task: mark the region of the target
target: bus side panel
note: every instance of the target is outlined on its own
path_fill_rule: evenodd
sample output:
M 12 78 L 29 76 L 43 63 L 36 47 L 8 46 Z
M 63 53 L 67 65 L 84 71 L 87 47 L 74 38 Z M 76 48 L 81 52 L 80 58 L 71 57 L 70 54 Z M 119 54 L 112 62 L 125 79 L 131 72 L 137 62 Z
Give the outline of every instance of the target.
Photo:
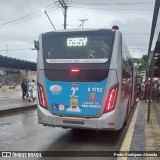
M 39 40 L 39 47 L 40 47 L 38 52 L 37 53 L 37 71 L 40 69 L 44 69 L 43 55 L 42 41 L 42 33 L 39 37 L 38 42 Z M 37 79 L 38 81 L 40 77 L 37 77 Z
M 111 69 L 109 73 L 107 87 L 108 88 L 107 90 L 116 83 L 120 84 L 119 85 L 118 95 L 116 105 L 116 111 L 114 115 L 113 114 L 113 119 L 111 123 L 113 122 L 115 124 L 115 128 L 118 129 L 120 129 L 123 125 L 127 108 L 128 98 L 123 98 L 122 91 L 122 36 L 120 32 L 117 32 L 115 36 L 115 39 L 113 48 L 112 57 L 111 61 L 110 68 Z M 107 92 L 106 94 L 108 94 Z
M 135 85 L 131 83 L 133 83 L 133 68 L 132 70 L 133 65 L 130 54 L 124 41 L 122 43 L 122 36 L 120 32 L 116 32 L 113 50 L 110 68 L 115 70 L 117 74 L 117 83 L 119 84 L 119 88 L 116 106 L 116 108 L 118 111 L 116 116 L 115 117 L 115 125 L 117 125 L 116 128 L 119 127 L 119 130 L 123 125 L 124 121 L 126 117 L 127 111 L 127 106 L 129 110 L 130 110 L 132 98 L 132 93 L 134 92 L 132 86 Z M 109 74 L 108 81 L 108 86 L 110 86 L 111 87 L 114 82 L 115 84 L 115 76 L 114 78 L 113 74 Z
M 124 116 L 123 115 L 124 121 L 127 116 L 128 116 L 131 109 L 132 103 L 132 96 L 134 92 L 133 89 L 134 91 L 133 86 L 134 86 L 133 75 L 133 62 L 131 56 L 127 47 L 124 41 L 124 39 L 122 39 L 122 78 L 121 93 L 122 97 L 121 100 L 125 107 L 125 112 L 122 112 Z
M 43 88 L 47 87 L 45 85 L 45 78 L 44 71 L 40 74 L 40 70 L 44 70 L 44 66 L 43 56 L 42 52 L 43 54 L 42 41 L 42 34 L 40 35 L 38 40 L 40 45 L 38 46 L 40 47 L 38 52 L 37 53 L 37 84 L 40 84 Z M 48 114 L 48 110 L 44 109 L 41 106 L 40 108 L 38 93 L 37 94 L 37 108 L 38 118 L 38 122 L 41 124 L 50 124 L 52 120 L 51 119 L 50 120 L 48 116 L 45 115 Z M 45 95 L 46 93 L 44 89 Z

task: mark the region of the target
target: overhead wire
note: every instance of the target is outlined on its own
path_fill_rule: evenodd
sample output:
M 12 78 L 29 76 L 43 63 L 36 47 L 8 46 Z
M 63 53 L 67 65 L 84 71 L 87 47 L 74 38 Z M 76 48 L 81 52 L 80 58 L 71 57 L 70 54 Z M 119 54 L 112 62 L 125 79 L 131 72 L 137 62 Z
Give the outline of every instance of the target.
M 8 22 L 6 22 L 2 24 L 0 24 L 0 28 L 8 27 L 9 26 L 24 22 L 40 16 L 44 14 L 39 10 L 38 10 L 36 11 L 35 11 L 31 13 L 16 19 Z M 50 12 L 59 9 L 57 8 L 61 8 L 54 5 L 53 4 L 53 3 L 49 5 L 44 7 L 45 10 L 46 8 L 48 12 Z
M 4 26 L 1 27 L 0 25 L 0 28 L 4 28 L 7 27 L 21 23 L 35 18 L 40 16 L 44 14 L 42 13 L 39 14 L 34 16 L 33 16 L 29 18 L 22 20 L 24 21 L 17 22 Z M 56 9 L 48 11 L 49 12 L 54 11 L 60 8 L 56 8 Z
M 99 3 L 88 2 L 90 3 L 86 2 L 81 2 L 83 1 L 76 2 L 72 1 L 72 4 L 74 4 L 70 6 L 70 7 L 79 8 L 85 8 L 87 7 L 78 7 L 77 5 L 78 5 L 82 6 L 81 5 L 85 6 L 87 5 L 92 6 L 96 5 L 97 6 L 128 6 L 133 5 L 131 6 L 136 5 L 141 5 L 145 6 L 143 5 L 148 5 L 152 4 L 153 6 L 153 4 L 154 3 L 145 1 L 143 2 L 126 3 L 122 2 L 124 3 L 101 3 L 97 2 Z M 111 9 L 113 8 L 110 8 L 106 9 L 103 10 L 150 10 L 152 9 L 148 9 L 144 8 L 146 9 L 141 9 L 141 8 L 139 9 L 135 8 L 131 9 L 133 8 L 128 9 L 124 8 L 123 9 L 121 8 L 117 9 L 119 8 L 113 9 L 115 8 Z M 103 9 L 101 8 L 94 8 L 91 7 L 87 8 L 88 9 L 92 8 L 93 9 Z M 72 6 L 75 5 L 77 6 Z
M 13 25 L 24 22 L 37 17 L 42 15 L 42 13 L 40 13 L 40 10 L 37 10 L 33 12 L 21 17 L 11 21 L 3 23 L 4 24 L 0 24 L 0 28 L 7 27 L 11 25 Z M 152 4 L 149 2 L 144 2 L 128 3 L 113 3 L 115 4 L 107 3 L 92 3 L 76 2 L 71 2 L 74 4 L 92 5 L 132 5 L 147 4 Z M 54 11 L 49 9 L 51 9 L 55 8 L 53 9 L 55 10 L 59 8 L 55 3 L 52 3 L 48 5 L 43 8 L 48 10 L 48 12 L 52 11 Z M 88 8 L 86 9 L 94 9 L 109 10 L 152 10 L 150 9 L 112 9 L 96 8 Z M 85 8 L 87 7 L 70 6 L 70 7 L 75 8 Z
M 33 44 L 33 42 L 24 42 L 20 44 L 8 44 L 8 46 L 16 46 L 29 45 Z M 0 46 L 2 46 L 1 44 Z M 4 45 L 3 44 L 3 46 L 4 46 Z
M 93 3 L 79 2 L 72 2 L 72 4 L 83 5 L 101 5 L 105 6 L 103 5 L 116 6 L 114 5 L 118 6 L 119 4 L 119 6 L 124 5 L 122 6 L 131 5 L 144 5 L 148 4 L 146 5 L 150 4 L 154 4 L 151 2 L 142 2 L 128 3 Z
M 1 24 L 0 23 L 0 28 L 6 27 L 20 23 L 27 21 L 40 16 L 44 14 L 39 12 L 41 11 L 38 10 L 36 11 L 35 11 L 24 16 L 8 22 Z M 115 6 L 116 4 L 116 6 L 125 5 L 123 6 L 128 5 L 141 5 L 142 3 L 145 4 L 152 4 L 149 2 L 144 2 L 128 3 L 117 3 L 113 4 L 109 3 L 92 3 L 76 2 L 72 2 L 72 4 L 81 5 L 100 5 L 98 6 L 104 5 L 108 5 L 112 6 L 111 5 Z M 106 9 L 102 8 L 84 7 L 72 6 L 72 5 L 68 7 L 77 8 L 92 9 L 109 10 L 125 10 L 123 11 L 130 10 L 143 10 L 141 11 L 146 10 L 150 11 L 153 9 L 138 9 L 136 8 L 132 9 L 134 8 L 128 9 L 124 8 L 124 9 L 121 8 L 117 9 L 119 8 L 113 9 L 112 8 Z M 57 6 L 53 3 L 52 4 L 45 6 L 44 9 L 47 9 L 48 13 L 49 12 L 53 11 L 62 7 L 58 6 L 60 7 Z M 122 33 L 125 34 L 141 35 L 145 35 L 149 33 Z M 22 48 L 20 49 L 8 50 L 8 51 L 12 51 L 24 50 L 33 49 L 31 48 L 26 48 L 22 49 Z M 134 26 L 143 26 L 141 25 L 131 25 L 131 27 Z M 126 27 L 125 24 L 124 26 L 120 26 L 122 27 Z M 2 51 L 7 51 L 6 49 Z M 144 26 L 146 26 L 145 24 Z
M 0 50 L 1 52 L 4 51 L 17 51 L 28 50 L 32 50 L 34 48 L 22 48 L 20 49 L 12 49 Z
M 138 32 L 134 33 L 135 32 L 131 33 L 127 33 L 123 32 L 123 34 L 131 34 L 138 35 L 136 34 L 140 35 L 144 35 L 148 34 L 146 35 L 151 34 L 146 32 L 147 33 L 136 33 Z
M 104 10 L 116 10 L 123 11 L 130 10 L 128 11 L 133 10 L 146 11 L 152 11 L 154 10 L 147 8 L 149 9 L 139 9 L 141 8 L 137 9 L 139 8 L 133 8 L 135 9 L 131 8 L 130 9 L 128 8 L 129 9 L 123 8 L 121 8 L 117 9 L 119 8 L 113 9 L 109 8 L 105 9 L 103 8 L 99 8 L 85 7 L 71 6 L 68 7 L 74 8 L 78 8 L 87 9 L 91 9 Z

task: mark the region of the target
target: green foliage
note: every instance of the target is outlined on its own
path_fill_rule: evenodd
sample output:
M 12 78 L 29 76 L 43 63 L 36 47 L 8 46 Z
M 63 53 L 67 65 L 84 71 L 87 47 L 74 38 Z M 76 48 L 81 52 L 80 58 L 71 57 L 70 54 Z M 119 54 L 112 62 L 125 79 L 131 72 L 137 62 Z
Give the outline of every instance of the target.
M 136 65 L 136 69 L 140 72 L 142 71 L 146 71 L 147 67 L 148 60 L 148 56 L 147 55 L 143 55 L 142 58 L 133 58 L 134 63 L 138 64 Z
M 147 64 L 148 61 L 148 55 L 143 55 L 142 58 Z

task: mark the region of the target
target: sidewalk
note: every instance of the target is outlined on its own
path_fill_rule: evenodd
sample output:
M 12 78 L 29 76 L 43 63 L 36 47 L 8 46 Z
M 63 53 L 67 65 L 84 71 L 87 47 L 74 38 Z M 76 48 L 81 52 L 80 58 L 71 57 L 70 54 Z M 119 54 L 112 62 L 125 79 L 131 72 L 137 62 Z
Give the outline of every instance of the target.
M 1 86 L 0 91 L 0 95 L 6 94 L 9 93 L 7 94 L 12 93 L 22 92 L 21 91 L 21 86 L 19 85 L 15 87 L 17 88 L 13 89 L 9 89 L 9 86 L 3 85 L 5 86 Z
M 138 112 L 136 120 L 134 127 L 134 130 L 129 151 L 152 151 L 153 153 L 159 151 L 159 156 L 160 156 L 160 101 L 155 101 L 157 100 L 152 101 L 150 117 L 150 122 L 147 122 L 148 103 L 144 100 L 139 100 L 137 106 Z M 141 157 L 136 157 L 136 160 L 160 160 L 160 157 Z M 128 158 L 129 160 L 135 158 Z M 134 118 L 133 116 L 132 120 Z
M 152 101 L 151 111 L 150 118 L 150 122 L 147 122 L 147 103 L 144 102 L 145 108 L 145 150 L 148 151 L 159 151 L 160 153 L 160 99 L 159 101 L 153 100 L 155 101 Z M 155 159 L 157 158 L 146 158 L 146 160 L 160 160 L 160 156 L 159 158 Z
M 1 91 L 0 96 L 0 115 L 6 114 L 17 111 L 25 110 L 33 108 L 36 108 L 36 103 L 38 102 L 34 101 L 36 102 L 28 102 L 28 100 L 22 100 L 22 94 L 21 92 L 16 90 L 17 91 L 9 91 L 11 92 L 7 91 L 6 93 L 6 91 L 2 93 Z M 34 98 L 36 94 L 34 91 Z

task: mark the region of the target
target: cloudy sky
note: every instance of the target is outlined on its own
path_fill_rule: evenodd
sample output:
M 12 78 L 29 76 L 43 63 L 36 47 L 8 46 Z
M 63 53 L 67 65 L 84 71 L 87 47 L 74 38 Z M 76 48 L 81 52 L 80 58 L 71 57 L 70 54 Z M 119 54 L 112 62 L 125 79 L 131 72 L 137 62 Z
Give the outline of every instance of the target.
M 154 6 L 155 0 L 90 0 L 63 0 L 68 4 L 67 17 L 67 29 L 79 28 L 81 21 L 77 19 L 88 19 L 84 24 L 84 28 L 110 28 L 114 25 L 118 25 L 123 34 L 131 54 L 134 57 L 142 57 L 142 55 L 147 54 L 150 33 Z M 37 39 L 40 33 L 54 30 L 47 17 L 40 9 L 45 8 L 49 16 L 57 30 L 63 29 L 63 25 L 64 21 L 63 16 L 63 12 L 58 0 L 0 0 L 0 4 L 1 8 L 0 13 L 0 55 L 7 56 L 36 62 L 36 51 L 31 49 L 34 49 L 33 41 Z

